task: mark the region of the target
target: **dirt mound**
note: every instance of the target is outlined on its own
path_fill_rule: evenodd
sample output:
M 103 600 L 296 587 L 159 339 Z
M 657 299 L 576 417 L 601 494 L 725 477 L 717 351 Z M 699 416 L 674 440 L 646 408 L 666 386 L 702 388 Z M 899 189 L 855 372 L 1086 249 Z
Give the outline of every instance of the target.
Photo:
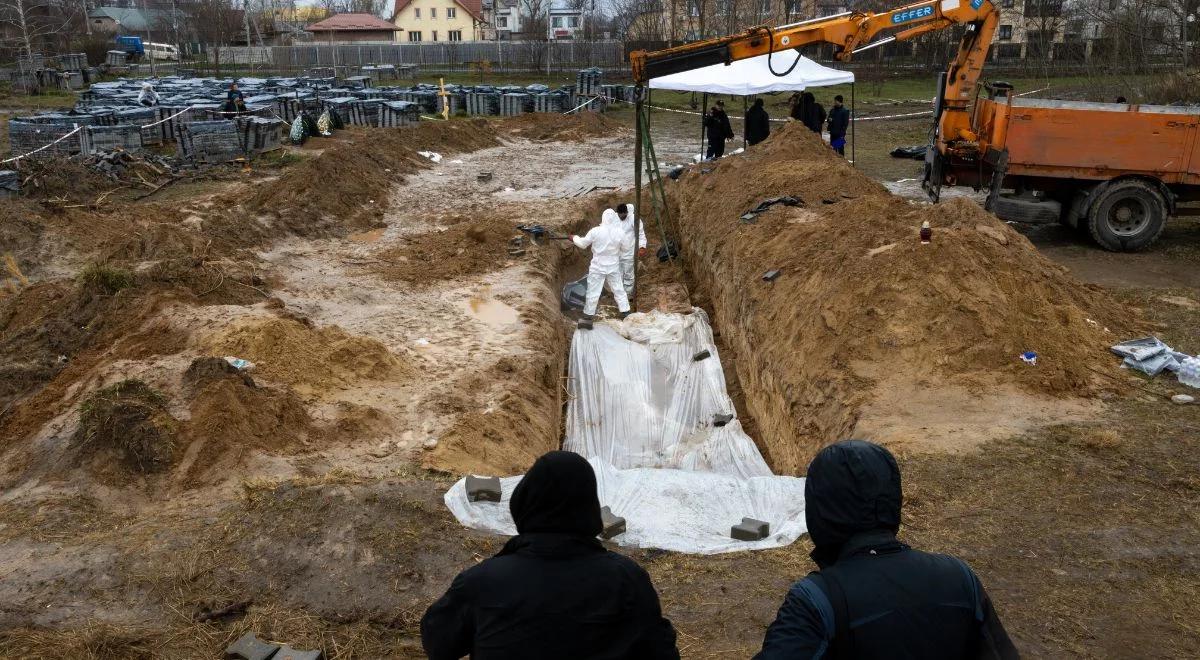
M 800 125 L 787 125 L 749 153 L 689 171 L 670 191 L 686 236 L 685 262 L 715 306 L 717 328 L 738 357 L 738 372 L 750 409 L 763 429 L 762 445 L 777 472 L 800 473 L 817 448 L 853 433 L 862 409 L 887 388 L 957 386 L 983 396 L 993 387 L 1013 386 L 1025 392 L 1054 397 L 1095 396 L 1112 384 L 1095 373 L 1113 368 L 1107 346 L 1124 335 L 1134 315 L 1097 288 L 1076 282 L 1064 269 L 1043 258 L 1025 238 L 974 203 L 960 199 L 932 206 L 900 200 L 851 167 Z M 770 209 L 748 224 L 738 218 L 764 199 L 781 195 L 798 196 L 805 205 Z M 917 233 L 923 219 L 933 226 L 933 244 L 921 245 Z M 1029 349 L 1040 354 L 1035 367 L 1017 357 Z M 783 275 L 768 284 L 761 275 L 777 268 Z
M 443 153 L 465 152 L 499 144 L 491 125 L 483 120 L 423 123 L 411 129 L 354 131 L 352 139 L 338 142 L 320 154 L 286 170 L 282 176 L 262 185 L 245 204 L 248 211 L 273 218 L 271 222 L 255 227 L 243 227 L 243 231 L 281 235 L 293 234 L 308 237 L 334 236 L 379 226 L 388 204 L 388 191 L 406 175 L 430 164 L 418 151 L 432 151 Z M 217 223 L 246 224 L 244 217 L 212 220 Z
M 243 323 L 206 340 L 209 352 L 246 359 L 255 363 L 254 373 L 290 386 L 306 397 L 337 388 L 345 388 L 363 380 L 385 380 L 403 377 L 411 372 L 408 363 L 376 340 L 350 335 L 337 326 L 315 329 L 295 319 L 269 318 Z
M 416 283 L 428 283 L 469 276 L 496 270 L 510 258 L 507 252 L 509 240 L 519 233 L 511 222 L 497 219 L 481 220 L 459 222 L 441 230 L 408 237 L 401 242 L 378 255 L 378 262 L 372 266 L 372 270 L 386 279 Z
M 125 380 L 94 393 L 85 400 L 80 409 L 80 422 L 73 440 L 83 459 L 112 453 L 127 470 L 139 473 L 153 473 L 166 469 L 173 461 L 177 421 L 166 412 L 166 398 L 140 380 Z
M 201 357 L 193 360 L 184 374 L 183 379 L 184 384 L 196 389 L 200 389 L 206 384 L 214 380 L 220 380 L 231 377 L 241 381 L 247 387 L 256 387 L 252 378 L 222 358 L 212 357 Z
M 229 375 L 225 377 L 210 379 L 197 393 L 190 405 L 191 418 L 187 432 L 192 442 L 204 442 L 208 446 L 203 450 L 211 455 L 217 450 L 278 449 L 305 441 L 313 431 L 312 421 L 304 405 L 296 395 L 290 391 L 247 385 L 238 375 Z
M 498 129 L 511 135 L 537 142 L 565 141 L 578 142 L 594 137 L 613 136 L 626 130 L 620 123 L 600 113 L 588 112 L 581 112 L 568 115 L 557 113 L 534 113 L 498 120 L 497 125 Z
M 24 182 L 21 188 L 21 196 L 44 201 L 56 200 L 74 202 L 91 203 L 101 194 L 123 186 L 89 167 L 78 158 L 51 158 L 49 159 L 27 159 L 19 162 L 20 168 L 18 172 Z

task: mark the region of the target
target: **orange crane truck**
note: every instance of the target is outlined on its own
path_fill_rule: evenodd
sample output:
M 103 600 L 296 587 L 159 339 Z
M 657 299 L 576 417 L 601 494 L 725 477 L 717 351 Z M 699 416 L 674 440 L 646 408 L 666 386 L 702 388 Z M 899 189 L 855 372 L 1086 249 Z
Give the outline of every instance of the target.
M 990 188 L 987 207 L 1003 219 L 1021 222 L 1060 222 L 1086 230 L 1099 245 L 1112 251 L 1133 251 L 1148 247 L 1161 235 L 1168 217 L 1180 211 L 1176 203 L 1200 200 L 1200 108 L 1045 100 L 1015 97 L 1010 86 L 998 82 L 984 87 L 974 106 L 972 125 L 989 147 L 983 158 L 969 152 L 927 153 L 925 188 L 936 198 L 939 183 Z
M 1000 16 L 991 0 L 932 0 L 881 12 L 849 12 L 777 27 L 756 26 L 740 34 L 696 42 L 655 52 L 635 51 L 629 57 L 639 93 L 650 78 L 766 54 L 779 59 L 780 76 L 790 71 L 788 51 L 817 43 L 833 44 L 837 60 L 848 61 L 854 53 L 957 25 L 966 27 L 956 57 L 939 77 L 932 134 L 922 185 L 932 201 L 937 202 L 943 185 L 966 185 L 989 190 L 986 207 L 1005 219 L 1027 222 L 1059 221 L 1086 228 L 1100 245 L 1111 250 L 1137 250 L 1149 246 L 1161 233 L 1177 202 L 1200 199 L 1200 144 L 1197 138 L 1199 108 L 1072 102 L 1019 98 L 1007 83 L 980 84 L 980 77 Z

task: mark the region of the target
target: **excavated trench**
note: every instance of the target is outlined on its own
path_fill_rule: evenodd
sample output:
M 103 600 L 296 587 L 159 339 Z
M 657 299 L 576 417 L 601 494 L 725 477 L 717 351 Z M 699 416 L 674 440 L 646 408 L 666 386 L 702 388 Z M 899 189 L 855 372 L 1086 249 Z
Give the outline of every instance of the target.
M 712 323 L 713 337 L 719 355 L 728 393 L 734 404 L 737 415 L 747 435 L 756 441 L 764 457 L 769 457 L 757 439 L 759 428 L 756 418 L 749 410 L 738 367 L 740 360 L 722 332 L 712 300 L 699 285 L 686 258 L 660 263 L 654 255 L 662 242 L 651 233 L 648 238 L 648 255 L 639 261 L 639 279 L 642 283 L 637 302 L 637 311 L 647 312 L 656 309 L 673 312 L 685 313 L 696 307 L 703 309 Z M 559 249 L 558 274 L 552 287 L 560 295 L 565 286 L 585 276 L 589 265 L 589 255 L 584 250 Z M 564 227 L 564 232 L 582 234 L 593 224 L 603 208 L 627 201 L 629 194 L 613 194 L 599 198 L 591 204 L 573 221 Z M 563 309 L 561 350 L 562 382 L 566 384 L 571 339 L 579 313 Z M 558 431 L 559 445 L 563 439 L 568 400 L 560 395 L 561 422 Z M 606 290 L 601 299 L 601 311 L 615 312 L 615 302 Z

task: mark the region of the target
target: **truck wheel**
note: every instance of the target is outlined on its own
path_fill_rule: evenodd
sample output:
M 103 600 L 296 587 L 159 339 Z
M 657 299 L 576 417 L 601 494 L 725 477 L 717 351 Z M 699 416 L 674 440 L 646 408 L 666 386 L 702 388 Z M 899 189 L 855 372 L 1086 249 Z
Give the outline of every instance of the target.
M 1157 187 L 1146 181 L 1133 179 L 1117 182 L 1108 186 L 1093 203 L 1088 218 L 1088 228 L 1094 240 L 1105 249 L 1112 251 L 1138 251 L 1148 247 L 1157 240 L 1165 227 L 1168 206 L 1166 201 Z
M 994 211 L 997 217 L 1008 221 L 1032 224 L 1045 224 L 1058 222 L 1061 215 L 1061 204 L 1055 200 L 1047 199 L 1038 199 L 1031 196 L 1009 196 L 1001 195 L 996 198 Z

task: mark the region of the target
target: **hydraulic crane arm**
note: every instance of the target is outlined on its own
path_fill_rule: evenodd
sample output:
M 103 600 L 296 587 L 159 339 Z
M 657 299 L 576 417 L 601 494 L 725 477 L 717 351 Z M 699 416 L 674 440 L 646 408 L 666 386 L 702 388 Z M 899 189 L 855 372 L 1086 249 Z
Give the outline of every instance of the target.
M 925 177 L 931 197 L 936 199 L 942 178 L 941 164 L 953 152 L 956 157 L 972 161 L 987 153 L 990 145 L 984 144 L 973 129 L 968 109 L 980 77 L 999 19 L 998 11 L 991 0 L 930 0 L 883 12 L 850 12 L 777 27 L 753 27 L 739 34 L 691 43 L 654 52 L 636 51 L 630 55 L 633 76 L 637 86 L 646 86 L 652 78 L 708 66 L 766 55 L 772 72 L 780 76 L 788 75 L 801 56 L 786 52 L 812 44 L 832 44 L 837 60 L 848 61 L 853 54 L 893 41 L 905 41 L 927 33 L 957 25 L 967 26 L 956 56 L 947 68 L 936 99 L 934 150 L 928 157 Z
M 651 78 L 762 55 L 771 55 L 772 71 L 785 76 L 796 63 L 786 51 L 817 43 L 831 44 L 837 48 L 835 58 L 847 62 L 854 53 L 893 41 L 904 41 L 932 31 L 960 24 L 969 26 L 957 57 L 948 72 L 945 99 L 969 101 L 982 69 L 998 20 L 998 14 L 991 0 L 933 0 L 909 5 L 885 12 L 852 12 L 776 27 L 754 27 L 740 34 L 696 42 L 655 52 L 635 51 L 630 56 L 633 78 L 638 85 L 646 85 Z M 776 53 L 780 54 L 778 65 L 774 59 Z

